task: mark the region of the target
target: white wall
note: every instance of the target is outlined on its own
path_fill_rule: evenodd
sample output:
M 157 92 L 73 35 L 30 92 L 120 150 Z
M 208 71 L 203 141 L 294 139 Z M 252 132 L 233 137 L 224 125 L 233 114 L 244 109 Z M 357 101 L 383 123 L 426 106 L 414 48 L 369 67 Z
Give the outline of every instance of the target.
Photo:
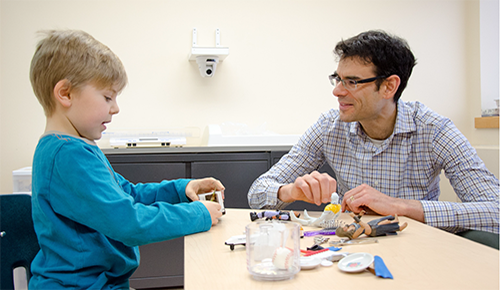
M 496 108 L 495 99 L 499 98 L 500 85 L 499 62 L 500 53 L 499 46 L 499 36 L 500 26 L 499 19 L 500 9 L 498 0 L 480 0 L 480 51 L 481 82 L 482 110 Z
M 128 72 L 130 84 L 118 99 L 121 110 L 107 130 L 133 129 L 143 130 L 191 127 L 201 134 L 207 124 L 231 121 L 256 126 L 266 122 L 269 130 L 282 134 L 301 134 L 316 120 L 320 113 L 338 105 L 327 77 L 337 67 L 331 51 L 339 40 L 369 29 L 383 29 L 407 38 L 419 62 L 402 99 L 422 101 L 439 113 L 452 119 L 473 145 L 498 146 L 498 129 L 475 130 L 473 118 L 479 116 L 481 111 L 479 55 L 479 0 L 389 0 L 367 1 L 304 0 L 152 0 L 52 1 L 0 0 L 0 192 L 5 193 L 12 190 L 11 171 L 29 165 L 38 139 L 44 130 L 45 120 L 42 110 L 32 92 L 28 76 L 30 62 L 37 42 L 36 31 L 43 29 L 66 28 L 85 30 L 112 49 L 122 60 Z M 230 55 L 221 63 L 213 79 L 202 79 L 195 64 L 187 60 L 191 45 L 192 30 L 195 26 L 198 31 L 198 45 L 214 46 L 214 29 L 219 28 L 221 32 L 221 45 L 230 47 Z

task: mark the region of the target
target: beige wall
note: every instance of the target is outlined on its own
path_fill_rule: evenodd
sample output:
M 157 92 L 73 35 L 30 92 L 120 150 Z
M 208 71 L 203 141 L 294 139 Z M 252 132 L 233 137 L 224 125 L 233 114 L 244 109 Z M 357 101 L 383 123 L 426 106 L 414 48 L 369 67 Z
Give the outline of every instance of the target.
M 403 100 L 420 100 L 439 113 L 452 119 L 473 145 L 498 146 L 498 129 L 474 130 L 473 118 L 480 115 L 479 24 L 479 0 L 432 1 L 418 0 L 367 1 L 303 0 L 190 0 L 50 1 L 0 0 L 0 193 L 12 191 L 11 170 L 30 166 L 36 142 L 44 129 L 45 121 L 42 110 L 32 92 L 28 77 L 29 64 L 37 41 L 36 31 L 43 29 L 66 28 L 85 30 L 110 47 L 122 60 L 128 72 L 130 84 L 119 98 L 121 111 L 113 120 L 107 130 L 147 130 L 191 127 L 201 133 L 207 125 L 231 121 L 256 126 L 266 123 L 269 130 L 282 134 L 301 134 L 323 111 L 338 106 L 327 77 L 337 67 L 331 51 L 337 41 L 369 29 L 383 29 L 408 39 L 418 61 Z M 221 29 L 221 45 L 229 47 L 230 55 L 220 64 L 213 79 L 202 79 L 195 64 L 187 60 L 191 45 L 192 30 L 195 26 L 198 31 L 198 45 L 214 46 L 214 29 Z

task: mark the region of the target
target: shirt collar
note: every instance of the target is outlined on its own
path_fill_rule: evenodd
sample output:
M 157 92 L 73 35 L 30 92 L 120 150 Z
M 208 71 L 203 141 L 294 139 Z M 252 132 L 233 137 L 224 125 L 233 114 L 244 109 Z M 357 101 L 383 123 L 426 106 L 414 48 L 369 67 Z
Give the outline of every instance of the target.
M 393 135 L 394 134 L 408 133 L 411 132 L 416 131 L 416 125 L 414 120 L 414 116 L 415 112 L 409 104 L 400 100 L 398 102 L 398 110 L 395 127 Z
M 397 113 L 395 127 L 392 135 L 411 132 L 416 130 L 416 126 L 413 118 L 414 112 L 411 106 L 404 102 L 399 99 L 397 106 Z M 350 122 L 349 125 L 349 133 L 355 135 L 359 135 L 361 132 L 361 125 L 357 122 Z
M 81 137 L 72 135 L 62 132 L 54 130 L 50 130 L 52 131 L 45 132 L 40 138 L 41 139 L 46 136 L 50 135 L 69 136 L 73 138 L 81 140 L 90 145 L 97 146 L 97 144 L 95 141 L 91 140 Z

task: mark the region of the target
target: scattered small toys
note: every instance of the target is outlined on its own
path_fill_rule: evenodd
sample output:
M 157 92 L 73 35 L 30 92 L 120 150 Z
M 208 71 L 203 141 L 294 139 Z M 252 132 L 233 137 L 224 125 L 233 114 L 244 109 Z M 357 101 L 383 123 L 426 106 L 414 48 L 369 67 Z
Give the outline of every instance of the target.
M 250 217 L 251 221 L 254 221 L 258 219 L 262 219 L 265 218 L 265 220 L 275 220 L 290 221 L 291 219 L 291 213 L 286 211 L 274 210 L 267 210 L 258 213 L 256 212 L 252 212 L 250 213 Z M 296 214 L 294 215 L 298 218 L 301 214 Z

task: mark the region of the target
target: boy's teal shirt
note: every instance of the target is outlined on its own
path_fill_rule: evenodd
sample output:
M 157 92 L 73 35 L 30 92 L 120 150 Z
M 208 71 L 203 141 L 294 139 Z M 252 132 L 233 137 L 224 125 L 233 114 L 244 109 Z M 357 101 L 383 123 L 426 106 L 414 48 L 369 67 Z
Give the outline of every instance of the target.
M 139 265 L 138 246 L 171 239 L 190 234 L 210 230 L 212 217 L 201 202 L 190 202 L 186 196 L 185 191 L 189 179 L 182 179 L 144 184 L 133 184 L 114 171 L 108 160 L 96 144 L 91 141 L 55 132 L 42 136 L 36 149 L 33 162 L 32 191 L 33 220 L 41 250 L 32 263 L 33 276 L 30 281 L 30 289 L 55 289 L 59 288 L 88 289 L 128 289 L 128 279 Z

